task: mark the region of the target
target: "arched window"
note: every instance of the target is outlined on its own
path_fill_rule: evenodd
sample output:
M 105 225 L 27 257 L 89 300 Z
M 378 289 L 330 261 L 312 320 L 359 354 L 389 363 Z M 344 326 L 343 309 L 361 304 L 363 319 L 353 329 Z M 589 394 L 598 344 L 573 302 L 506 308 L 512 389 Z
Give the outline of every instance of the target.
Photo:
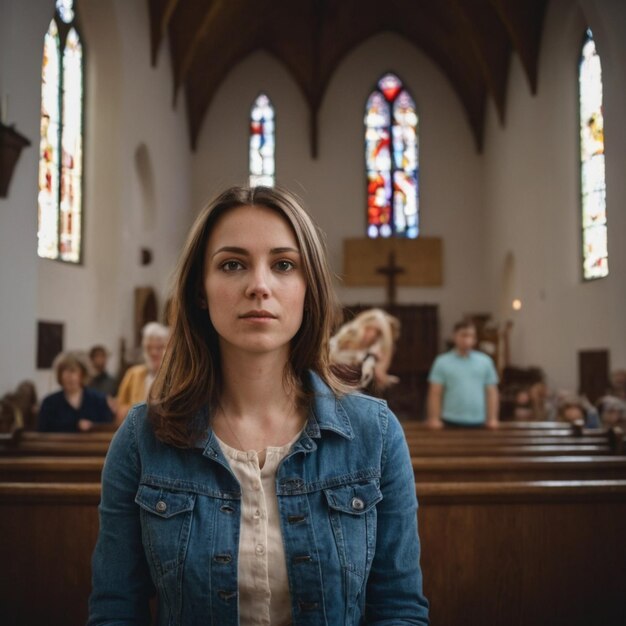
M 38 210 L 38 256 L 76 263 L 81 261 L 83 146 L 83 47 L 75 21 L 74 0 L 56 0 L 56 11 L 45 36 L 42 69 L 42 81 Z
M 590 280 L 605 277 L 609 274 L 608 261 L 606 197 L 603 115 L 603 93 L 601 64 L 591 30 L 587 30 L 584 37 L 579 66 L 580 145 L 581 149 L 581 188 L 583 267 L 583 279 Z
M 255 100 L 251 108 L 250 121 L 249 160 L 250 186 L 274 186 L 275 180 L 275 115 L 274 108 L 267 94 L 261 93 Z
M 388 72 L 378 82 L 376 87 L 367 100 L 365 115 L 365 154 L 367 178 L 367 233 L 370 238 L 392 236 L 416 238 L 419 232 L 418 173 L 418 118 L 414 101 L 397 76 Z

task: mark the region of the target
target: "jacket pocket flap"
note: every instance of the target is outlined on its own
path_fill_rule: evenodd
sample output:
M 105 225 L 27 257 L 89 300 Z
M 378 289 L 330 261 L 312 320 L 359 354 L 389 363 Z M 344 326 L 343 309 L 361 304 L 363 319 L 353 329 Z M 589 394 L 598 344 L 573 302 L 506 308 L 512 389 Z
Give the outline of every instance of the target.
M 342 512 L 354 515 L 360 515 L 366 513 L 380 501 L 382 500 L 382 494 L 376 481 L 370 481 L 361 483 L 353 483 L 326 489 L 324 491 L 329 507 Z
M 163 518 L 168 518 L 192 510 L 194 506 L 195 495 L 190 493 L 168 491 L 163 489 L 141 484 L 135 498 L 135 502 L 145 510 Z

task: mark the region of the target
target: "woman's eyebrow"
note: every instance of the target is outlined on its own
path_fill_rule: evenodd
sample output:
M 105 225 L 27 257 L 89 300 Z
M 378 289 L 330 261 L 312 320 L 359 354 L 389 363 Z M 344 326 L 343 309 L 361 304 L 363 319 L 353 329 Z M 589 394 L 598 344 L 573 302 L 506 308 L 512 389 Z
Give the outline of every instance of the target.
M 250 255 L 250 252 L 244 248 L 233 246 L 225 246 L 220 248 L 213 253 L 211 257 L 212 258 L 218 254 L 224 252 L 233 253 L 248 256 Z M 287 252 L 291 252 L 295 253 L 300 254 L 300 251 L 296 248 L 290 247 L 279 247 L 270 249 L 270 254 L 282 254 Z

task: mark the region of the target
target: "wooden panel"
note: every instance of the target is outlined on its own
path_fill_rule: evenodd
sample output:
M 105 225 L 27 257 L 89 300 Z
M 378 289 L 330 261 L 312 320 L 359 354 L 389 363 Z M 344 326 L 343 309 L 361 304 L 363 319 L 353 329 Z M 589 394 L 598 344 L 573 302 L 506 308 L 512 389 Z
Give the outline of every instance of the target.
M 0 586 L 0 623 L 15 626 L 31 626 L 37 624 L 49 626 L 77 626 L 86 623 L 88 598 L 91 586 L 91 573 L 90 562 L 98 531 L 97 505 L 99 498 L 99 485 L 94 485 L 30 486 L 13 486 L 0 485 L 0 558 L 3 582 Z
M 461 624 L 521 626 L 623 626 L 626 622 L 626 535 L 623 528 L 626 515 L 626 481 L 589 484 L 541 483 L 470 483 L 418 485 L 417 490 L 420 501 L 419 520 L 425 593 L 431 603 L 431 624 L 438 626 L 457 626 Z
M 344 240 L 343 257 L 343 281 L 346 286 L 385 286 L 388 280 L 377 272 L 377 268 L 388 265 L 390 252 L 395 252 L 397 265 L 404 268 L 404 273 L 397 275 L 397 285 L 402 286 L 411 286 L 434 287 L 443 285 L 443 241 L 437 237 L 420 237 L 416 239 L 353 238 Z

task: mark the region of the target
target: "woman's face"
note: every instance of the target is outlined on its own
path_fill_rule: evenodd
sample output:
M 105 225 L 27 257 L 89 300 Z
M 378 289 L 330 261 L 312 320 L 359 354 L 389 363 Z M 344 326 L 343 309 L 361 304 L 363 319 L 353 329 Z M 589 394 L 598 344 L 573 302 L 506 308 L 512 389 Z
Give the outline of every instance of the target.
M 143 345 L 146 364 L 151 372 L 155 373 L 159 368 L 165 352 L 166 346 L 166 341 L 160 337 L 152 336 L 154 337 L 149 337 L 145 340 Z
M 61 386 L 66 393 L 76 392 L 82 388 L 84 380 L 83 371 L 78 366 L 70 366 L 64 368 L 60 375 Z
M 284 357 L 288 359 L 290 342 L 302 324 L 306 285 L 301 256 L 295 235 L 286 219 L 274 210 L 257 206 L 242 206 L 231 210 L 219 219 L 208 239 L 205 255 L 204 289 L 211 321 L 219 337 L 221 352 L 224 357 L 234 351 L 254 353 L 284 352 Z

